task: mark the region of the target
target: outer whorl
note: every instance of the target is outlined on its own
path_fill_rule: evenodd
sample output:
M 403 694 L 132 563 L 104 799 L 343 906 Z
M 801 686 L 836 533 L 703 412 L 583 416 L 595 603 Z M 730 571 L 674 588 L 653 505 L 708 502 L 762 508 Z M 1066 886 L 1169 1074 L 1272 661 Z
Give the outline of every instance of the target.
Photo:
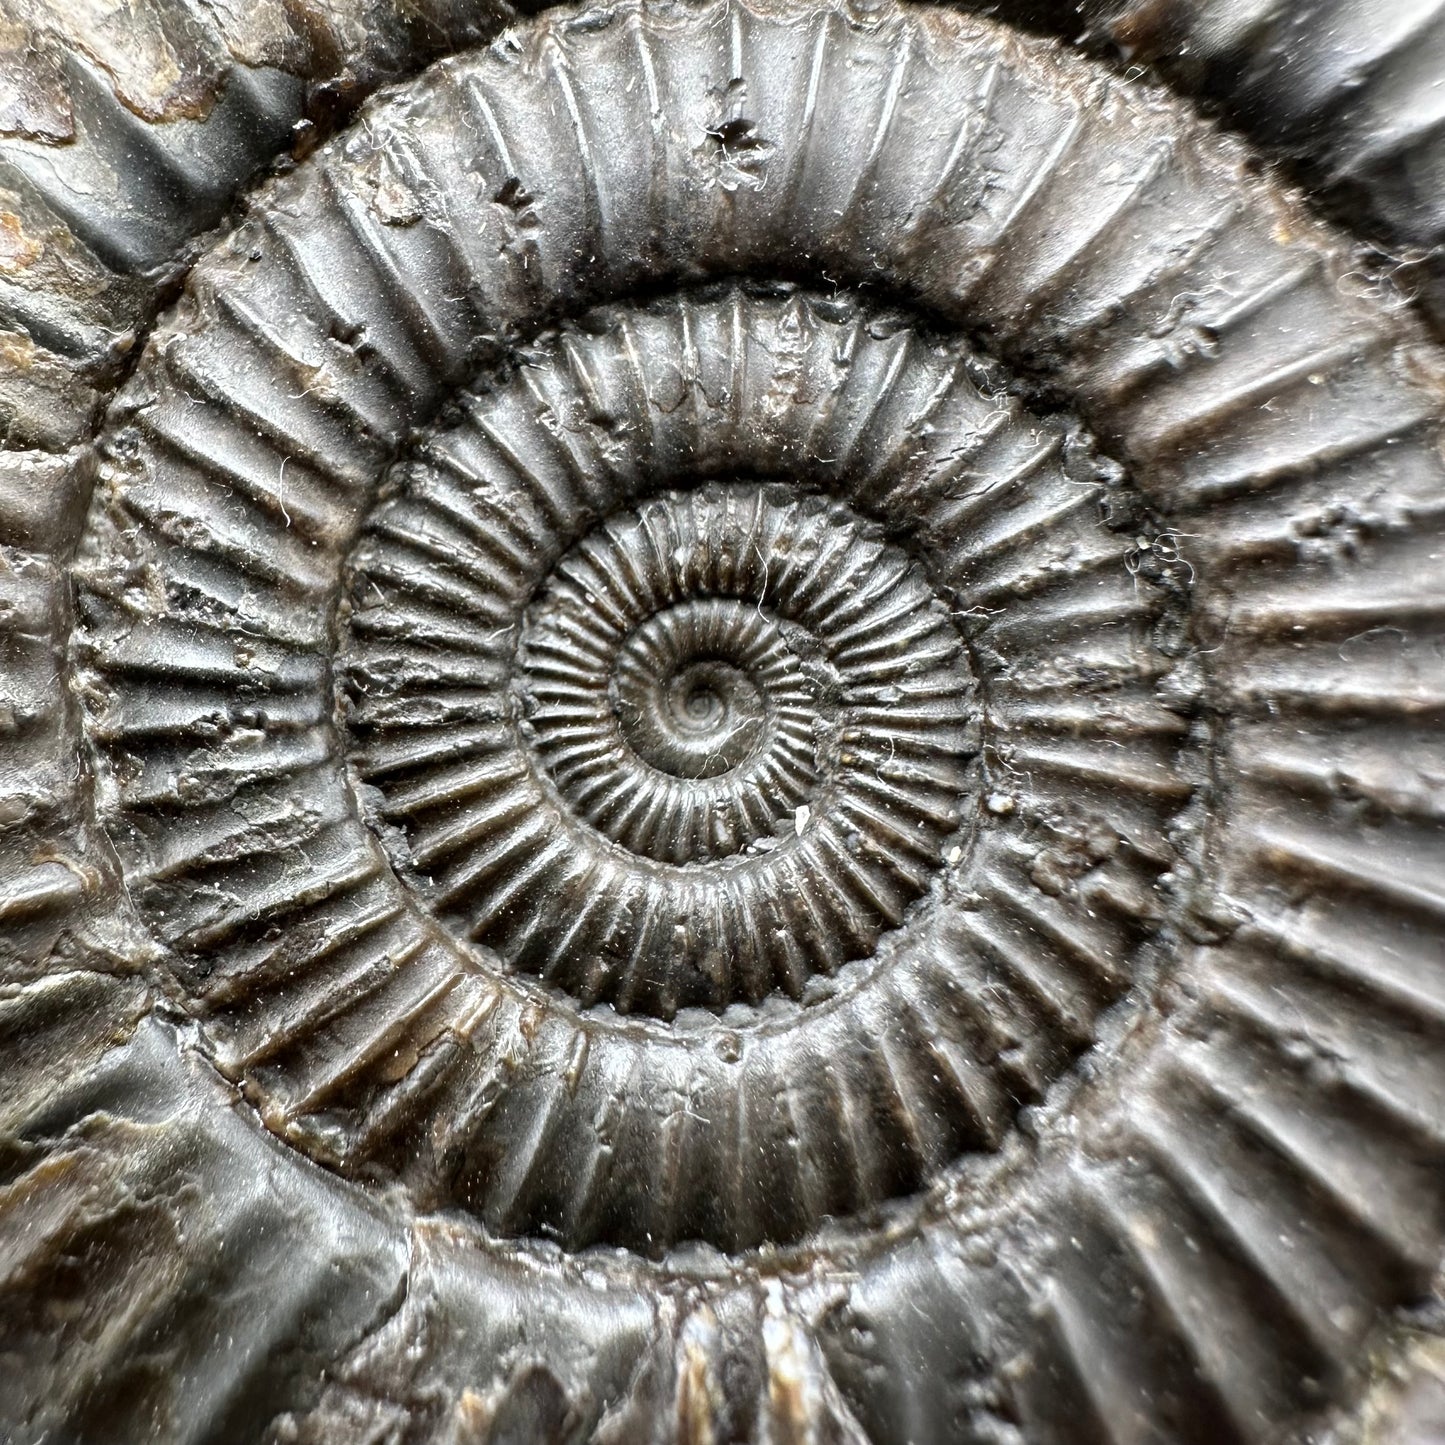
M 1132 0 L 1084 0 L 1082 10 L 1131 60 L 1156 60 L 1187 90 L 1221 106 L 1253 139 L 1294 160 L 1333 209 L 1385 252 L 1373 264 L 1388 265 L 1399 256 L 1407 290 L 1416 293 L 1440 334 L 1445 328 L 1445 106 L 1440 80 L 1445 71 L 1445 4 L 1431 0 L 1383 6 L 1303 3 L 1299 0 L 1201 0 L 1193 5 Z
M 163 1440 L 494 1440 L 1279 1441 L 1345 1418 L 1380 1326 L 1428 1300 L 1445 1224 L 1441 1164 L 1439 511 L 1444 469 L 1438 349 L 1336 232 L 1183 103 L 1047 40 L 942 9 L 714 0 L 552 12 L 385 90 L 315 152 L 261 186 L 208 247 L 114 396 L 64 506 L 11 491 L 8 774 L 1 822 L 15 866 L 0 911 L 11 953 L 0 1237 L 12 1238 L 18 1438 L 100 1439 L 121 1418 Z M 50 555 L 34 551 L 55 516 L 71 529 Z

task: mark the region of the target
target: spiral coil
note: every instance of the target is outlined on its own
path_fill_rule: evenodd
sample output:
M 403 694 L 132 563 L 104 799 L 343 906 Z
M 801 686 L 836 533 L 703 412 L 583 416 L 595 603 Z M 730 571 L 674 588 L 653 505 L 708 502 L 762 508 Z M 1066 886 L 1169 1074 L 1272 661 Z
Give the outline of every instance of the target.
M 284 1180 L 257 1235 L 355 1263 L 386 1317 L 329 1277 L 297 1271 L 298 1298 L 348 1300 L 326 1384 L 283 1429 L 324 1431 L 411 1398 L 406 1428 L 664 1439 L 1261 1440 L 1350 1396 L 1373 1322 L 1427 1295 L 1445 1226 L 1438 1182 L 1440 865 L 1436 648 L 1442 375 L 1434 343 L 1342 238 L 1183 103 L 1046 40 L 949 10 L 755 0 L 647 1 L 539 17 L 376 96 L 353 124 L 262 188 L 198 263 L 112 402 L 85 466 L 62 721 L 77 734 L 75 853 L 32 848 L 38 884 L 9 908 L 84 984 L 40 980 L 15 1008 L 17 1037 L 44 1037 L 53 990 L 84 995 L 64 1037 L 81 1083 L 22 1051 L 35 1129 L 80 1109 L 99 1132 L 167 1126 L 197 1170 Z M 143 1202 L 169 1187 L 158 1149 L 115 1169 L 116 1188 Z M 501 1381 L 484 1401 L 442 1343 L 472 1338 Z M 184 1248 L 154 1314 L 199 1289 Z

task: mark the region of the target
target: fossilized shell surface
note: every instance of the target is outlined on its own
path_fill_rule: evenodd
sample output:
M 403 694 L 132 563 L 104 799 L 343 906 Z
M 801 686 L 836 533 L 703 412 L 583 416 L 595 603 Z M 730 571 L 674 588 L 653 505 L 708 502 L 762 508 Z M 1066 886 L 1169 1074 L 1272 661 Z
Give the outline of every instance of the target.
M 205 1441 L 1278 1441 L 1343 1428 L 1383 1330 L 1427 1321 L 1442 1238 L 1440 499 L 1445 471 L 1439 350 L 1388 282 L 1361 278 L 1351 243 L 1182 102 L 1049 40 L 947 10 L 716 0 L 552 12 L 381 92 L 335 137 L 257 189 L 197 262 L 74 466 L 33 457 L 0 499 L 10 604 L 5 763 L 0 1218 L 17 1439 Z
M 407 73 L 442 52 L 487 40 L 513 12 L 506 5 L 466 0 L 358 0 L 354 3 L 272 0 L 212 5 L 200 0 L 135 0 L 124 6 L 9 0 L 0 12 L 0 357 L 0 437 L 8 448 L 58 452 L 84 443 L 131 353 L 206 232 L 224 218 L 239 186 L 292 144 L 303 150 L 381 81 Z
M 1132 59 L 1158 60 L 1192 91 L 1219 103 L 1255 138 L 1302 162 L 1325 197 L 1371 239 L 1383 242 L 1387 252 L 1407 251 L 1408 288 L 1419 295 L 1438 332 L 1445 331 L 1445 109 L 1440 78 L 1445 74 L 1445 5 L 1436 0 L 1392 4 L 1300 3 L 1296 0 L 1213 0 L 1176 4 L 1168 0 L 1085 0 L 1083 8 L 1098 28 Z

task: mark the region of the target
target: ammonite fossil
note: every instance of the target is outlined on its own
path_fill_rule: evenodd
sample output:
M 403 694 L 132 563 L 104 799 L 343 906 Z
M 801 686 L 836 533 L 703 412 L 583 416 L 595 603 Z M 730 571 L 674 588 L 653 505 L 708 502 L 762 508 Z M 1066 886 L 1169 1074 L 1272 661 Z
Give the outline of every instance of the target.
M 1439 586 L 1445 375 L 1437 342 L 1378 250 L 1414 238 L 1376 207 L 1363 253 L 1331 193 L 1320 208 L 1165 82 L 1073 45 L 1035 13 L 795 0 L 631 0 L 519 19 L 449 7 L 413 31 L 397 11 L 339 11 L 329 46 L 221 44 L 178 4 L 127 51 L 210 57 L 206 83 L 126 69 L 100 41 L 5 107 L 0 277 L 16 287 L 0 499 L 6 603 L 3 701 L 0 1415 L 15 1440 L 215 1442 L 1193 1442 L 1425 1438 L 1445 1225 Z M 108 225 L 84 181 L 103 157 L 130 208 Z

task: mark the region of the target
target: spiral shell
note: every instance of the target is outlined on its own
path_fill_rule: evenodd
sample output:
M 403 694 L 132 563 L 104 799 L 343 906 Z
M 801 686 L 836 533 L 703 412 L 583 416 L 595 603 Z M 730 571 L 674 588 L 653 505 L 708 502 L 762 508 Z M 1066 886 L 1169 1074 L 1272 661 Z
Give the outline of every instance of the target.
M 962 640 L 917 567 L 898 549 L 868 537 L 861 518 L 777 487 L 737 484 L 687 494 L 663 493 L 585 533 L 537 584 L 535 562 L 508 575 L 488 565 L 497 555 L 553 561 L 539 497 L 433 484 L 433 497 L 377 519 L 383 537 L 352 583 L 355 597 L 401 593 L 390 605 L 358 605 L 351 624 L 367 631 L 348 668 L 367 742 L 358 755 L 362 775 L 382 789 L 386 818 L 413 822 L 406 861 L 434 876 L 433 899 L 462 909 L 459 929 L 580 997 L 673 1016 L 679 1007 L 756 1003 L 777 989 L 799 996 L 810 973 L 834 973 L 851 957 L 871 954 L 883 929 L 898 926 L 942 859 L 946 839 L 961 827 L 969 757 L 977 751 Z M 487 546 L 448 548 L 451 572 L 475 580 L 470 596 L 454 586 L 449 631 L 441 635 L 433 604 L 443 586 L 418 587 L 413 538 L 435 539 L 447 520 L 470 511 Z M 527 531 L 489 524 L 500 502 L 524 512 Z M 508 625 L 537 596 L 518 645 Z M 394 639 L 422 642 L 424 660 Z M 480 618 L 490 647 L 470 635 Z
M 167 1399 L 162 1439 L 395 1439 L 1261 1441 L 1339 1421 L 1379 1321 L 1428 1297 L 1444 1231 L 1440 1169 L 1438 618 L 1442 381 L 1436 348 L 1393 292 L 1359 285 L 1348 243 L 1181 103 L 1040 40 L 952 11 L 753 0 L 642 4 L 548 14 L 375 97 L 353 125 L 264 187 L 200 261 L 105 415 L 70 558 L 76 612 L 55 736 L 82 729 L 85 803 L 3 906 L 28 978 L 0 1016 L 16 1065 L 16 1191 L 0 1218 L 32 1220 L 13 1350 L 35 1356 L 59 1259 L 94 1258 L 97 1293 L 130 1309 L 75 1379 L 27 1374 L 25 1421 L 89 1440 L 142 1397 L 128 1340 L 162 1339 L 160 1380 L 203 1380 L 196 1402 Z M 240 1337 L 228 1374 L 209 1340 Z
M 1142 504 L 1062 420 L 1042 421 L 978 384 L 972 354 L 841 302 L 732 292 L 660 307 L 595 313 L 461 406 L 463 415 L 405 465 L 351 549 L 338 671 L 347 703 L 343 742 L 328 714 L 330 627 L 289 595 L 294 570 L 257 572 L 273 545 L 236 547 L 234 468 L 215 463 L 230 435 L 182 434 L 147 403 L 137 443 L 195 480 L 195 525 L 146 527 L 155 472 L 120 468 L 86 553 L 87 689 L 110 762 L 112 821 L 135 897 L 183 963 L 183 978 L 223 1039 L 223 1066 L 276 1097 L 290 1133 L 352 1170 L 399 1166 L 428 1199 L 465 1201 L 498 1229 L 549 1229 L 576 1246 L 602 1237 L 648 1249 L 696 1236 L 732 1248 L 783 1238 L 916 1187 L 963 1150 L 997 1145 L 1019 1100 L 1037 1099 L 1127 981 L 1127 954 L 1158 920 L 1148 884 L 1171 857 L 1165 827 L 1189 789 L 1168 773 L 1185 719 L 1150 699 L 1179 645 L 1167 589 L 1135 564 Z M 1131 762 L 1119 761 L 1110 728 L 1070 743 L 1079 674 L 1058 676 L 1055 651 L 1069 629 L 1095 634 L 1074 661 L 1135 723 Z M 984 736 L 1021 711 L 1059 739 L 1008 747 L 1006 768 L 1044 772 L 1025 803 L 979 770 Z M 345 536 L 295 481 L 269 514 L 277 550 L 298 534 Z M 251 624 L 238 652 L 213 600 L 245 592 Z M 749 1186 L 787 1149 L 800 1173 L 766 1200 Z M 149 592 L 179 605 L 136 626 L 137 557 Z M 676 1018 L 671 1034 L 636 1033 L 615 1011 Z M 672 1088 L 689 1101 L 681 1129 L 649 1101 Z M 703 717 L 689 734 L 678 686 L 703 691 Z M 336 749 L 368 791 L 348 803 Z M 399 1040 L 418 1063 L 388 1088 Z M 510 1087 L 477 1117 L 505 1057 Z M 183 635 L 218 641 L 181 656 Z M 1088 916 L 1109 895 L 1113 924 Z M 530 973 L 572 1001 L 536 993 Z

